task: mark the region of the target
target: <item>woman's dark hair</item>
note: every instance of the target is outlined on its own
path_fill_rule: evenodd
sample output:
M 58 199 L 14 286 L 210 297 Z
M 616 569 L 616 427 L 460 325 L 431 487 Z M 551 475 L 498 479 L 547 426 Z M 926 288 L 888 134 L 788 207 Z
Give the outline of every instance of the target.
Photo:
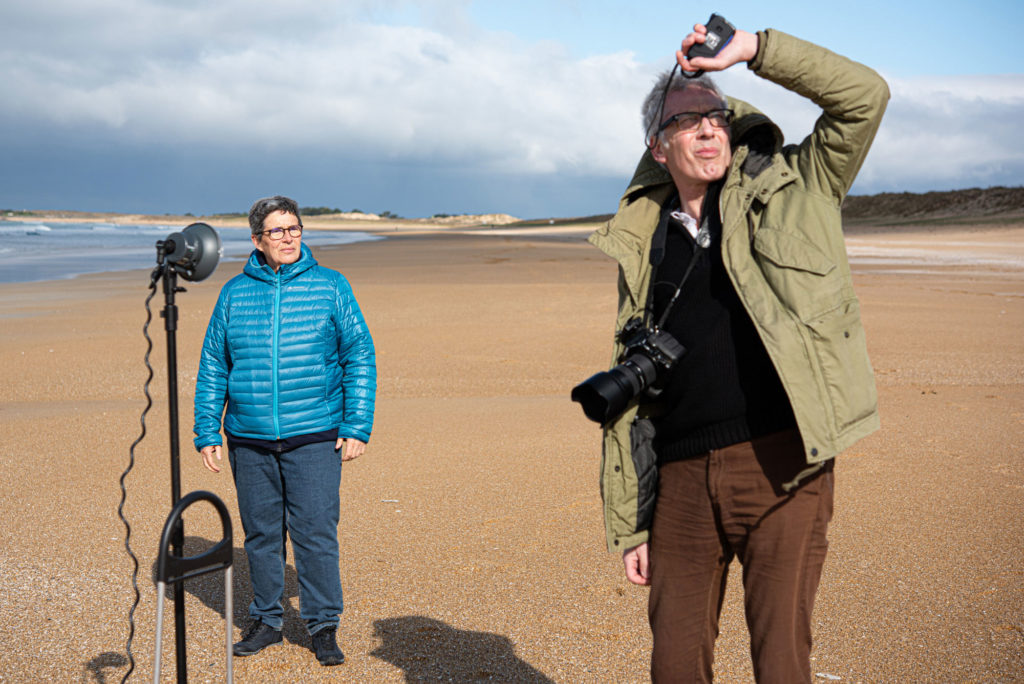
M 252 206 L 249 213 L 249 223 L 252 235 L 259 235 L 262 231 L 265 218 L 276 211 L 281 211 L 295 215 L 299 221 L 301 227 L 302 222 L 298 204 L 290 198 L 281 196 L 258 199 Z

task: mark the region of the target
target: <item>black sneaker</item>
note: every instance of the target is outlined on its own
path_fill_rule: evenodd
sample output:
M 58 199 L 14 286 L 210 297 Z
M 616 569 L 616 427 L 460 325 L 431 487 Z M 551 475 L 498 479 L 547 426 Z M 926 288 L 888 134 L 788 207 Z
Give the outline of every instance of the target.
M 256 654 L 268 646 L 282 642 L 282 632 L 265 624 L 257 619 L 249 628 L 240 642 L 233 644 L 233 655 L 242 657 Z
M 322 666 L 329 666 L 344 664 L 345 657 L 343 653 L 336 644 L 336 627 L 331 626 L 321 629 L 312 635 L 312 641 L 313 649 L 317 659 Z

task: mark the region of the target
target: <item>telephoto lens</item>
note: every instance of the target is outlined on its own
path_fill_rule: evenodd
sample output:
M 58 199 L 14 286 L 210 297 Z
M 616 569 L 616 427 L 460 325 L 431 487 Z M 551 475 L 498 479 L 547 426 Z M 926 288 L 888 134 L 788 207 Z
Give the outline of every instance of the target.
M 595 374 L 572 390 L 571 399 L 581 404 L 585 414 L 588 418 L 603 425 L 622 413 L 633 399 L 645 391 L 650 399 L 661 393 L 655 386 L 660 377 L 666 377 L 676 362 L 686 353 L 686 348 L 666 331 L 644 325 L 639 318 L 628 321 L 619 334 L 619 338 L 625 346 L 624 359 L 620 364 L 608 371 Z
M 599 372 L 578 385 L 572 390 L 571 397 L 572 401 L 580 403 L 587 418 L 603 425 L 623 412 L 630 401 L 654 382 L 657 376 L 657 366 L 647 355 L 637 353 L 629 357 L 621 364 L 606 372 Z

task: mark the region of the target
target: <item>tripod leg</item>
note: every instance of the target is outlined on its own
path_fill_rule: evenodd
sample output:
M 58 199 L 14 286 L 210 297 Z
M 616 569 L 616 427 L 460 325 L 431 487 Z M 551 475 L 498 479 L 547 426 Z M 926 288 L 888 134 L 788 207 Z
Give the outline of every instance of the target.
M 233 613 L 233 591 L 232 566 L 228 566 L 225 570 L 224 576 L 225 582 L 225 616 L 227 671 L 227 680 L 228 684 L 232 684 L 233 680 L 233 637 L 232 633 Z
M 158 595 L 157 604 L 155 647 L 153 683 L 158 684 L 160 679 L 161 665 L 162 635 L 165 590 L 166 586 L 164 581 L 157 582 L 157 591 Z

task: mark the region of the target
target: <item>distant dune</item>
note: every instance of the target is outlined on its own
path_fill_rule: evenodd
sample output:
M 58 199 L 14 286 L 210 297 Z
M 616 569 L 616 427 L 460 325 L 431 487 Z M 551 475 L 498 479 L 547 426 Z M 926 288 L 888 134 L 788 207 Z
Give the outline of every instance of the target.
M 912 193 L 884 193 L 872 195 L 856 195 L 847 197 L 843 207 L 843 218 L 847 223 L 918 222 L 950 221 L 969 222 L 1017 219 L 1024 219 L 1024 187 L 993 187 L 984 189 L 975 188 L 942 192 Z
M 1024 187 L 993 187 L 984 189 L 975 188 L 941 192 L 913 193 L 883 193 L 871 195 L 851 195 L 846 198 L 843 208 L 844 224 L 854 230 L 870 226 L 912 226 L 927 223 L 940 227 L 946 224 L 953 225 L 1021 223 L 1024 219 Z M 531 225 L 579 223 L 600 223 L 611 219 L 612 213 L 578 218 L 553 218 L 522 221 L 520 225 Z
M 962 226 L 976 224 L 997 225 L 1024 222 L 1024 187 L 998 187 L 976 188 L 950 191 L 919 193 L 887 193 L 847 196 L 843 208 L 843 219 L 848 229 L 855 231 L 870 226 L 918 226 L 925 223 L 937 228 L 947 225 Z M 518 227 L 583 224 L 598 224 L 611 219 L 612 213 L 581 217 L 552 217 L 521 219 L 506 214 L 438 215 L 427 218 L 406 218 L 359 213 L 337 213 L 307 217 L 310 224 L 318 223 L 328 228 L 347 223 L 367 225 L 377 223 L 408 228 L 428 225 L 444 227 L 512 225 Z M 245 226 L 245 216 L 241 214 L 196 216 L 190 215 L 146 215 L 58 210 L 22 211 L 0 210 L 0 218 L 76 221 L 106 221 L 118 223 L 177 223 L 208 219 L 219 225 L 237 224 Z

